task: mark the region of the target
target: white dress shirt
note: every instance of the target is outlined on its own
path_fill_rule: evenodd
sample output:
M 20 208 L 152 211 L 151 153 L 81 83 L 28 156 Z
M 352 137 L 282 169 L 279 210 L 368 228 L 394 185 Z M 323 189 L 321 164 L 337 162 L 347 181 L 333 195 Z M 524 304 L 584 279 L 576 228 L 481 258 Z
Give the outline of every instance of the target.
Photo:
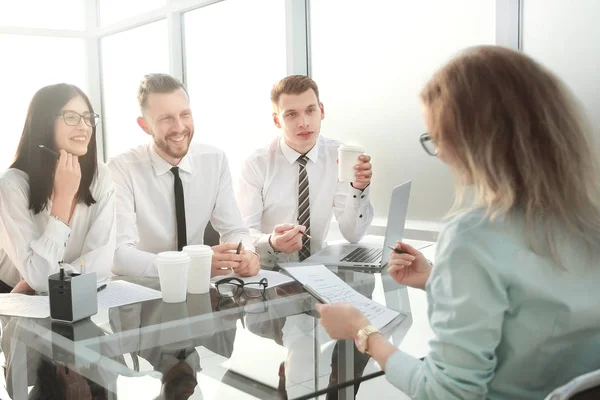
M 76 205 L 69 226 L 49 215 L 53 203 L 49 201 L 47 208 L 36 215 L 29 207 L 29 183 L 27 173 L 17 169 L 8 169 L 0 177 L 0 280 L 13 287 L 23 278 L 35 291 L 48 291 L 48 276 L 59 271 L 58 262 L 63 261 L 65 270 L 79 272 L 83 260 L 86 272 L 96 272 L 99 280 L 103 280 L 110 274 L 115 250 L 116 223 L 115 206 L 115 189 L 110 172 L 105 164 L 99 162 L 97 176 L 92 183 L 91 192 L 97 203 L 90 206 L 80 203 Z
M 174 176 L 170 171 L 172 166 L 157 154 L 152 144 L 139 146 L 113 158 L 109 163 L 117 189 L 117 247 L 113 272 L 120 275 L 137 276 L 159 276 L 154 260 L 159 252 L 177 250 L 177 226 L 175 210 L 174 183 Z M 246 250 L 254 250 L 251 237 L 244 224 L 235 200 L 230 172 L 226 156 L 223 151 L 208 145 L 192 143 L 187 154 L 178 165 L 184 191 L 187 238 L 187 245 L 203 244 L 205 229 L 209 221 L 221 236 L 221 243 L 229 242 L 236 243 L 242 240 Z
M 277 262 L 298 261 L 298 253 L 275 253 L 269 243 L 269 237 L 275 225 L 286 223 L 297 224 L 298 212 L 298 181 L 299 175 L 297 159 L 302 155 L 290 148 L 282 137 L 278 137 L 268 146 L 253 153 L 244 164 L 236 191 L 237 200 L 243 217 L 250 230 L 262 264 L 271 265 Z M 324 247 L 332 216 L 337 220 L 343 237 L 351 243 L 356 243 L 362 239 L 373 218 L 373 208 L 370 202 L 370 186 L 363 191 L 353 188 L 349 182 L 338 182 L 338 168 L 337 161 L 338 147 L 343 143 L 320 136 L 315 146 L 305 155 L 309 158 L 306 168 L 309 184 L 311 253 L 315 253 Z

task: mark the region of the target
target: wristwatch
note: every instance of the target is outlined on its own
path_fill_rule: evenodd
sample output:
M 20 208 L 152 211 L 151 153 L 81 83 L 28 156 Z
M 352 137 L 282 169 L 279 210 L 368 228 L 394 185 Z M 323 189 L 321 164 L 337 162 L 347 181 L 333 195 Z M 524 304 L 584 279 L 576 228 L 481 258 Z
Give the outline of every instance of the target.
M 367 325 L 369 326 L 364 327 L 358 331 L 357 335 L 355 338 L 355 343 L 358 350 L 362 353 L 368 354 L 368 337 L 373 334 L 380 334 L 379 330 L 371 325 Z

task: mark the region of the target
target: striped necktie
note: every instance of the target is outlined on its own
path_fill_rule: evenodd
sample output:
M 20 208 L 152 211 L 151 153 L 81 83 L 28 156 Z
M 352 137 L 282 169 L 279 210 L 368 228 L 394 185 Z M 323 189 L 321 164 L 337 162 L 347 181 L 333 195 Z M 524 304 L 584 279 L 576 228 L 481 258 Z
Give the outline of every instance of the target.
M 304 154 L 298 158 L 299 169 L 298 200 L 298 224 L 302 225 L 306 227 L 305 233 L 310 236 L 310 212 L 309 189 L 309 183 L 306 168 L 306 166 L 308 159 Z M 311 253 L 310 248 L 310 239 L 303 235 L 302 240 L 302 248 L 299 252 L 299 259 L 302 261 L 310 256 Z

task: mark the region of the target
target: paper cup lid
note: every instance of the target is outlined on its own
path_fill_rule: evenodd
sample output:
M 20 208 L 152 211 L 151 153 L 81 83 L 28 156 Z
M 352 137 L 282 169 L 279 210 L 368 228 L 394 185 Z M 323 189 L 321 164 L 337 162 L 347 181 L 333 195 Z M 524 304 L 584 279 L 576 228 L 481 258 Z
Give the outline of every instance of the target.
M 213 251 L 211 247 L 206 245 L 191 245 L 183 247 L 182 251 L 190 255 L 191 256 L 197 256 L 212 255 Z
M 365 150 L 365 148 L 361 146 L 344 145 L 340 145 L 339 148 L 340 151 L 349 151 L 364 152 Z
M 190 262 L 190 257 L 187 253 L 174 251 L 163 252 L 159 253 L 157 257 L 157 261 L 163 263 L 171 263 L 176 264 L 184 262 Z

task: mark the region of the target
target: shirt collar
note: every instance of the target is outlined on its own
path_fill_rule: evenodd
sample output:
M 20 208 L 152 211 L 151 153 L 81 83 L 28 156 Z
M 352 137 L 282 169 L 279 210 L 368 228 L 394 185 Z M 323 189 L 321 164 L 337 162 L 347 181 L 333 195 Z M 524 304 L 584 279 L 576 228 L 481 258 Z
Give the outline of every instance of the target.
M 170 171 L 173 166 L 161 157 L 156 151 L 153 142 L 149 146 L 149 152 L 150 160 L 156 176 L 160 176 Z M 186 155 L 182 158 L 177 166 L 181 170 L 188 173 L 192 174 L 192 165 L 190 161 L 191 145 Z
M 280 139 L 280 147 L 283 154 L 290 164 L 292 164 L 297 161 L 297 160 L 302 154 L 296 151 L 289 147 L 282 136 Z M 306 154 L 306 157 L 313 162 L 316 163 L 318 159 L 320 139 L 319 137 L 316 142 L 312 149 Z

